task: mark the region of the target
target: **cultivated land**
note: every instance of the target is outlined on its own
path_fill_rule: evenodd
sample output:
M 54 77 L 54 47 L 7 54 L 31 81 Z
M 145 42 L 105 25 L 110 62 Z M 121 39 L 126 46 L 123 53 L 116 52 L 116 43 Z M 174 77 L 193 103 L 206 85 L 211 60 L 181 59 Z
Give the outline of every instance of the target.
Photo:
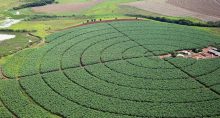
M 97 4 L 102 2 L 104 0 L 90 0 L 92 1 L 84 2 L 74 3 L 70 4 L 72 3 L 60 4 L 55 4 L 43 6 L 38 7 L 34 7 L 33 9 L 35 12 L 48 13 L 52 13 L 67 12 L 78 12 L 82 10 L 88 9 L 93 6 Z
M 219 0 L 102 0 L 57 0 L 53 4 L 31 8 L 32 7 L 15 10 L 12 8 L 29 3 L 37 2 L 46 0 L 0 0 L 0 23 L 4 23 L 8 18 L 17 20 L 21 18 L 21 22 L 0 30 L 0 34 L 16 35 L 13 39 L 5 40 L 0 42 L 0 118 L 59 118 L 63 117 L 78 118 L 196 118 L 220 118 L 220 56 L 214 56 L 208 51 L 215 48 L 220 51 L 220 25 L 216 22 L 205 22 L 211 20 L 215 21 L 220 19 L 219 8 Z M 191 54 L 183 57 L 176 57 L 182 51 L 187 51 Z M 144 16 L 158 21 L 143 19 Z M 203 49 L 202 53 L 193 52 L 193 51 Z M 128 17 L 132 15 L 142 17 L 142 18 Z M 215 28 L 209 23 L 215 23 Z M 200 27 L 204 24 L 208 27 Z
M 220 62 L 219 58 L 201 60 L 181 58 L 171 58 L 160 59 L 159 55 L 167 54 L 176 50 L 200 48 L 220 43 L 220 37 L 215 36 L 205 31 L 196 28 L 152 21 L 115 21 L 82 26 L 60 32 L 49 36 L 46 40 L 48 44 L 40 48 L 25 50 L 14 55 L 3 67 L 4 80 L 0 80 L 0 97 L 3 104 L 1 112 L 5 113 L 4 117 L 10 116 L 23 117 L 74 117 L 78 118 L 83 117 L 107 117 L 111 118 L 118 117 L 122 118 L 147 117 L 183 118 L 198 117 L 220 117 L 220 88 L 219 84 Z
M 211 20 L 216 21 L 220 20 L 220 1 L 218 0 L 176 0 L 146 0 L 142 1 L 139 1 L 131 3 L 127 3 L 123 5 L 126 5 L 153 12 L 161 14 L 168 16 L 172 16 L 189 17 L 194 17 L 202 20 L 209 21 Z

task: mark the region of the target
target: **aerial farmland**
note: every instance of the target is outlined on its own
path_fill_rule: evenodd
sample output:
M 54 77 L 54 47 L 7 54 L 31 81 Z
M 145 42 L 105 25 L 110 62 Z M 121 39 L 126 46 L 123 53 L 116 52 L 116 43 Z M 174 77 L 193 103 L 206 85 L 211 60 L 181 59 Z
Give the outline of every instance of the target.
M 0 118 L 220 118 L 220 11 L 220 0 L 9 0 L 11 1 L 0 0 L 0 114 Z

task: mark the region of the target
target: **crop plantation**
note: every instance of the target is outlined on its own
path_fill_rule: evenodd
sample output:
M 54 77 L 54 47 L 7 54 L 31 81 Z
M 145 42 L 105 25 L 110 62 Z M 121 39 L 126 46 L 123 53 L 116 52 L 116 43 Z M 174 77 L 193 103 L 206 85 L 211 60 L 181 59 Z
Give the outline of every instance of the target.
M 2 70 L 4 78 L 0 80 L 0 111 L 1 117 L 17 117 L 21 118 L 30 117 L 60 117 L 83 118 L 149 118 L 193 118 L 197 117 L 212 118 L 220 117 L 220 58 L 208 59 L 178 58 L 171 57 L 160 59 L 159 56 L 170 53 L 174 51 L 187 49 L 202 48 L 212 45 L 216 45 L 220 44 L 220 37 L 214 35 L 204 30 L 194 27 L 159 22 L 148 20 L 144 21 L 138 20 L 136 21 L 123 21 L 105 22 L 81 26 L 70 29 L 50 35 L 46 39 L 47 44 L 41 47 L 37 48 L 28 49 L 18 52 L 3 65 Z

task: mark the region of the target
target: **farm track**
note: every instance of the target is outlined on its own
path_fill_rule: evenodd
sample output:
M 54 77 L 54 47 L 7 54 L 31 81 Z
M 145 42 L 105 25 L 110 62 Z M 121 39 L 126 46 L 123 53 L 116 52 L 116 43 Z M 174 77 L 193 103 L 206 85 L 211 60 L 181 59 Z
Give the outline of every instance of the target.
M 141 117 L 158 117 L 156 116 L 149 116 L 132 114 L 117 112 L 101 109 L 97 107 L 93 106 L 89 106 L 76 100 L 70 98 L 61 93 L 49 83 L 44 76 L 45 75 L 55 72 L 60 72 L 70 81 L 77 86 L 81 87 L 81 88 L 94 94 L 114 99 L 117 99 L 122 101 L 139 102 L 157 103 L 176 104 L 200 103 L 204 102 L 219 100 L 219 98 L 204 99 L 200 100 L 177 101 L 169 102 L 171 101 L 160 101 L 140 100 L 132 99 L 114 96 L 94 90 L 72 79 L 65 71 L 69 69 L 75 69 L 77 68 L 82 69 L 89 75 L 93 77 L 98 80 L 110 85 L 114 85 L 118 86 L 132 89 L 145 90 L 158 90 L 171 91 L 169 92 L 175 91 L 200 89 L 207 88 L 219 96 L 220 94 L 216 92 L 208 86 L 202 83 L 193 76 L 193 80 L 199 83 L 202 87 L 187 88 L 173 89 L 165 89 L 157 88 L 159 89 L 150 88 L 134 87 L 132 86 L 115 83 L 111 81 L 105 80 L 99 77 L 89 70 L 88 67 L 101 64 L 108 69 L 117 73 L 123 74 L 127 76 L 131 76 L 132 75 L 115 70 L 106 64 L 119 61 L 124 61 L 136 67 L 144 68 L 149 69 L 157 69 L 159 68 L 154 68 L 137 65 L 128 61 L 131 59 L 158 57 L 159 55 L 153 52 L 157 50 L 151 50 L 145 47 L 147 44 L 141 44 L 130 37 L 125 33 L 116 28 L 112 24 L 106 23 L 113 28 L 117 32 L 108 32 L 105 34 L 118 33 L 124 36 L 118 36 L 105 39 L 94 42 L 84 48 L 80 54 L 79 58 L 80 62 L 78 66 L 71 65 L 68 67 L 63 67 L 63 58 L 66 52 L 77 45 L 83 43 L 88 40 L 104 35 L 104 34 L 88 38 L 89 39 L 79 41 L 68 47 L 62 52 L 59 58 L 59 68 L 53 69 L 47 71 L 43 70 L 42 65 L 45 56 L 49 54 L 54 50 L 60 45 L 64 44 L 78 36 L 84 35 L 85 33 L 76 36 L 70 37 L 66 40 L 58 43 L 44 53 L 40 59 L 41 60 L 39 66 L 38 73 L 27 75 L 21 75 L 17 78 L 30 77 L 36 75 L 40 75 L 41 78 L 46 85 L 57 94 L 63 98 L 74 103 L 78 105 L 92 110 L 99 111 L 105 113 L 115 114 L 124 116 Z M 105 41 L 109 41 L 121 37 L 126 37 L 129 39 L 116 42 L 102 49 L 99 55 L 99 61 L 96 61 L 88 63 L 83 61 L 86 52 L 90 50 L 90 48 L 94 46 Z M 110 47 L 125 42 L 133 42 L 137 46 L 132 46 L 120 52 L 122 58 L 108 59 L 103 59 L 103 53 Z M 134 47 L 138 47 L 143 48 L 146 52 L 150 52 L 153 56 L 148 56 L 144 55 L 129 57 L 125 57 L 125 52 Z M 187 79 L 192 78 L 192 75 L 186 72 L 182 68 L 186 67 L 191 66 L 197 63 L 196 61 L 187 65 L 182 66 L 181 68 L 177 66 L 168 60 L 163 59 L 164 62 L 169 63 L 174 67 L 172 68 L 161 68 L 164 69 L 177 69 L 183 72 L 188 75 L 188 78 L 174 78 L 177 79 Z M 44 109 L 51 113 L 59 116 L 64 118 L 64 115 L 55 113 L 46 108 L 41 104 L 39 103 L 26 92 L 25 88 L 23 88 L 20 82 L 21 81 L 19 78 L 19 84 L 25 93 L 37 104 Z M 210 115 L 205 115 L 202 117 L 209 117 L 220 116 L 220 114 L 214 114 Z M 167 116 L 163 118 L 189 118 L 183 116 L 181 117 Z M 67 34 L 62 34 L 64 35 L 54 38 L 58 39 Z M 212 70 L 213 72 L 218 70 L 220 67 L 219 67 L 214 70 Z M 175 45 L 171 45 L 169 46 L 175 47 Z M 173 78 L 165 78 L 170 80 Z M 199 116 L 191 116 L 194 117 L 201 117 Z M 88 33 L 94 32 L 96 31 L 87 32 Z M 206 75 L 211 72 L 203 74 Z M 132 77 L 141 78 L 136 76 Z M 162 49 L 157 51 L 163 51 Z M 194 43 L 198 46 L 199 44 Z M 155 45 L 153 44 L 148 44 L 149 45 Z M 97 32 L 101 30 L 96 30 Z M 142 78 L 149 79 L 144 77 Z M 68 34 L 72 32 L 68 32 Z

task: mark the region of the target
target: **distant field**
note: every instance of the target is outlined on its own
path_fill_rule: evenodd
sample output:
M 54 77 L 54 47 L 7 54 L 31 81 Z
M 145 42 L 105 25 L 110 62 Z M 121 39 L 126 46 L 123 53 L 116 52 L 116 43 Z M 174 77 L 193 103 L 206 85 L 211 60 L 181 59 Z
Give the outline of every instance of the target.
M 0 114 L 4 114 L 4 117 L 53 117 L 94 118 L 117 118 L 156 117 L 173 118 L 220 117 L 220 88 L 219 84 L 220 62 L 220 58 L 200 60 L 181 58 L 171 58 L 159 59 L 160 55 L 169 53 L 176 50 L 200 48 L 220 43 L 220 38 L 197 28 L 153 21 L 120 21 L 100 23 L 78 27 L 70 29 L 50 35 L 46 39 L 47 44 L 39 48 L 29 49 L 16 53 L 3 67 L 2 71 L 4 76 L 0 83 L 0 98 L 2 105 L 0 102 Z
M 132 6 L 138 8 L 143 9 L 147 11 L 158 13 L 163 15 L 172 16 L 192 17 L 207 21 L 215 21 L 220 20 L 220 5 L 219 0 L 146 0 L 142 1 L 138 1 L 130 3 L 128 3 L 125 5 Z
M 187 9 L 191 11 L 203 14 L 210 16 L 214 16 L 220 18 L 220 0 L 168 0 L 168 3 L 173 4 L 173 5 Z
M 78 12 L 82 10 L 88 9 L 93 6 L 94 6 L 99 3 L 103 1 L 101 0 L 92 0 L 90 1 L 82 2 L 74 3 L 58 4 L 53 4 L 44 6 L 36 7 L 33 8 L 33 11 L 37 12 L 46 13 L 53 13 L 68 12 Z

